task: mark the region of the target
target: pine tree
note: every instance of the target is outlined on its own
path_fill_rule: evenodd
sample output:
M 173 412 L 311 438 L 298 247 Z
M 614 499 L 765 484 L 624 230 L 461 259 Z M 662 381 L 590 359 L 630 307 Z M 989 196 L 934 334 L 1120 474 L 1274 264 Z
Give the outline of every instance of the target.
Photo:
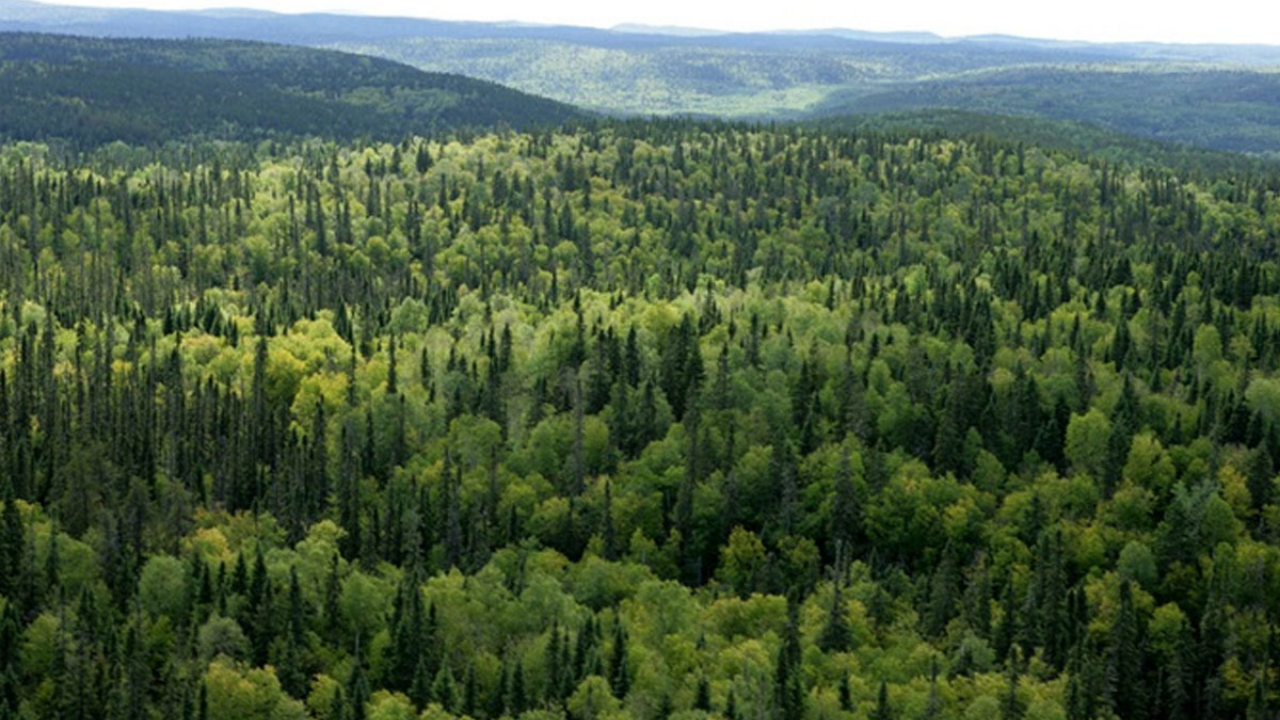
M 432 161 L 430 153 L 426 144 L 421 142 L 418 147 L 415 159 L 415 168 L 420 176 L 428 172 L 432 165 Z
M 842 674 L 838 689 L 838 700 L 841 711 L 850 712 L 853 710 L 853 700 L 849 674 L 847 670 Z
M 851 455 L 848 439 L 842 446 L 841 462 L 836 474 L 828 534 L 836 547 L 829 548 L 829 555 L 835 557 L 843 553 L 852 553 L 859 536 L 859 510 L 856 487 L 854 483 Z
M 23 568 L 25 540 L 23 524 L 18 509 L 11 478 L 5 477 L 0 488 L 0 500 L 4 505 L 3 512 L 0 516 L 0 595 L 13 598 L 17 596 L 17 580 L 22 576 Z
M 397 339 L 394 332 L 389 339 L 387 348 L 388 356 L 388 365 L 385 394 L 392 397 L 398 395 L 398 382 L 397 359 Z
M 565 670 L 562 664 L 561 636 L 558 624 L 553 624 L 550 630 L 545 655 L 545 664 L 547 676 L 547 685 L 545 689 L 545 700 L 552 701 L 561 699 L 560 692 L 565 674 Z
M 1119 591 L 1119 606 L 1110 630 L 1106 666 L 1106 700 L 1119 716 L 1126 718 L 1145 718 L 1146 700 L 1140 630 L 1132 596 L 1132 588 L 1128 580 L 1122 580 Z
M 360 640 L 357 636 L 352 668 L 346 687 L 346 693 L 349 698 L 349 710 L 345 715 L 348 720 L 363 720 L 366 716 L 366 705 L 370 698 L 370 687 L 365 672 L 363 656 L 360 645 Z
M 805 715 L 804 688 L 801 676 L 801 655 L 796 602 L 789 602 L 788 619 L 775 665 L 774 704 L 779 720 L 801 720 Z
M 895 720 L 896 714 L 889 702 L 888 696 L 888 692 L 886 683 L 882 681 L 879 688 L 876 705 L 872 712 L 869 716 L 869 720 Z
M 487 710 L 488 718 L 499 718 L 508 712 L 508 703 L 511 693 L 511 674 L 509 665 L 504 658 L 497 684 L 490 695 Z
M 1006 660 L 1014 647 L 1015 640 L 1018 636 L 1018 610 L 1015 600 L 1013 584 L 1011 580 L 1006 582 L 1000 598 L 1000 604 L 1003 616 L 997 628 L 994 646 L 998 659 Z
M 431 698 L 449 712 L 456 712 L 458 708 L 458 700 L 455 681 L 448 663 L 444 662 L 439 670 L 431 687 Z
M 955 612 L 959 594 L 959 573 L 953 551 L 949 547 L 943 554 L 942 560 L 934 573 L 930 587 L 930 594 L 925 616 L 925 632 L 929 635 L 935 637 L 942 635 Z
M 338 629 L 340 620 L 339 602 L 341 590 L 341 582 L 339 575 L 338 557 L 336 553 L 330 558 L 330 565 L 324 588 L 324 603 L 323 614 L 325 626 L 333 633 Z
M 705 675 L 701 675 L 699 679 L 696 690 L 693 706 L 694 709 L 709 712 L 711 711 L 711 704 L 709 683 Z
M 20 692 L 22 679 L 20 661 L 20 642 L 22 627 L 17 608 L 14 603 L 7 603 L 0 619 L 0 708 L 7 709 L 16 719 L 20 701 Z
M 615 615 L 613 641 L 609 664 L 609 678 L 611 689 L 617 698 L 625 698 L 630 688 L 631 680 L 628 656 L 628 640 L 625 628 L 620 617 Z
M 388 660 L 387 679 L 390 687 L 407 691 L 412 686 L 419 661 L 424 651 L 423 644 L 425 628 L 421 593 L 418 588 L 416 576 L 410 575 L 404 578 L 397 594 L 395 611 L 390 628 L 391 642 L 386 649 Z
M 938 676 L 938 669 L 937 660 L 935 656 L 930 663 L 930 675 L 929 688 L 924 707 L 921 712 L 920 716 L 921 720 L 935 720 L 942 716 L 942 702 L 939 692 L 937 680 Z
M 346 694 L 340 686 L 335 691 L 330 704 L 328 716 L 329 720 L 349 720 L 351 715 L 346 698 Z M 202 683 L 202 693 L 204 689 L 204 685 Z
M 1019 680 L 1017 653 L 1007 662 L 1006 679 L 1006 687 L 1000 703 L 1000 720 L 1021 720 L 1025 713 L 1025 706 L 1018 692 Z
M 340 540 L 339 545 L 343 557 L 349 560 L 357 559 L 363 545 L 362 537 L 361 502 L 358 475 L 358 465 L 354 438 L 351 429 L 351 421 L 343 424 L 341 436 L 342 458 L 338 491 L 339 523 L 346 533 Z
M 851 649 L 852 641 L 852 632 L 848 619 L 848 614 L 844 599 L 841 583 L 837 580 L 833 585 L 832 599 L 826 623 L 817 639 L 818 647 L 825 652 L 846 652 Z
M 785 536 L 794 533 L 798 500 L 797 464 L 793 448 L 782 427 L 777 427 L 774 432 L 774 441 L 770 467 L 771 475 L 775 478 L 778 491 L 776 500 L 778 511 L 778 531 Z
M 1266 720 L 1273 717 L 1269 711 L 1267 671 L 1267 664 L 1263 663 L 1262 668 L 1251 684 L 1251 691 L 1246 713 L 1247 720 Z
M 408 694 L 414 704 L 421 707 L 429 703 L 433 698 L 433 689 L 434 677 L 430 670 L 430 666 L 425 656 L 420 655 L 415 665 L 413 675 Z
M 266 665 L 269 659 L 269 648 L 274 635 L 274 591 L 267 573 L 264 555 L 260 544 L 256 553 L 254 567 L 250 582 L 249 593 L 247 597 L 249 616 L 247 626 L 251 629 L 250 636 L 253 652 L 254 665 Z
M 290 567 L 290 583 L 288 601 L 288 622 L 285 652 L 280 673 L 282 686 L 292 697 L 302 697 L 307 691 L 307 677 L 302 665 L 302 655 L 305 644 L 305 617 L 307 612 L 303 598 L 296 567 Z
M 476 718 L 479 705 L 478 688 L 475 673 L 473 667 L 469 667 L 464 682 L 461 710 L 462 715 Z
M 525 682 L 525 675 L 522 661 L 516 660 L 512 681 L 511 697 L 508 703 L 508 710 L 513 714 L 523 713 L 529 706 Z

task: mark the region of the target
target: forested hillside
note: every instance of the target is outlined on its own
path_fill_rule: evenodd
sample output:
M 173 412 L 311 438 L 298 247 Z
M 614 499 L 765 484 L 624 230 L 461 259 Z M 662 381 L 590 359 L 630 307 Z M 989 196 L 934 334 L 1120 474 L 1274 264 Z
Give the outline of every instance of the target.
M 966 718 L 1270 718 L 1278 704 L 1280 342 L 1280 178 L 1224 174 L 1201 183 L 1011 142 L 681 122 L 608 123 L 572 129 L 379 144 L 197 145 L 156 153 L 113 149 L 73 160 L 30 143 L 0 153 L 0 718 L 666 720 Z
M 1273 173 L 1280 168 L 1275 160 L 1243 153 L 1208 149 L 1186 144 L 1145 139 L 1085 122 L 951 109 L 922 109 L 869 114 L 836 115 L 823 119 L 808 121 L 804 124 L 824 131 L 910 134 L 928 138 L 960 138 L 981 142 L 986 139 L 1031 145 L 1047 150 L 1065 151 L 1080 157 L 1138 168 L 1169 170 L 1183 179 L 1212 180 L 1219 176 L 1246 175 Z
M 342 53 L 271 44 L 215 40 L 167 41 L 81 38 L 71 36 L 0 33 L 0 97 L 5 98 L 0 118 L 0 137 L 16 140 L 63 140 L 81 148 L 114 141 L 143 144 L 192 139 L 250 140 L 310 137 L 349 139 L 433 133 L 466 127 L 490 128 L 502 125 L 519 128 L 559 123 L 582 114 L 576 109 L 486 82 L 454 75 L 422 72 L 397 63 Z
M 73 7 L 16 0 L 0 0 L 0 30 L 70 33 L 89 36 L 173 38 L 216 37 L 330 48 L 393 60 L 425 70 L 479 78 L 602 113 L 637 116 L 672 115 L 760 120 L 790 120 L 942 109 L 1085 123 L 1113 132 L 1211 149 L 1280 157 L 1280 45 L 1069 42 L 996 35 L 942 37 L 928 33 L 880 33 L 834 28 L 797 32 L 730 33 L 646 27 L 602 28 L 512 23 L 463 22 L 316 13 L 286 14 L 232 9 L 192 12 Z
M 1221 150 L 1280 155 L 1280 71 L 1257 72 L 1240 68 L 1159 65 L 1130 66 L 1106 64 L 1102 65 L 1003 68 L 904 85 L 876 88 L 863 87 L 837 93 L 824 100 L 818 114 L 839 115 L 853 111 L 867 114 L 930 108 L 943 108 L 1087 122 L 1143 138 L 1185 143 Z
M 1058 51 L 1035 48 L 1008 48 L 960 43 L 911 44 L 815 35 L 731 35 L 690 38 L 601 33 L 583 38 L 575 36 L 453 36 L 436 32 L 428 35 L 367 40 L 345 39 L 324 44 L 350 52 L 386 57 L 424 69 L 469 74 L 597 110 L 628 114 L 694 114 L 744 118 L 794 118 L 804 116 L 844 89 L 881 89 L 917 79 L 1012 65 L 1099 60 L 1109 56 L 1085 50 Z

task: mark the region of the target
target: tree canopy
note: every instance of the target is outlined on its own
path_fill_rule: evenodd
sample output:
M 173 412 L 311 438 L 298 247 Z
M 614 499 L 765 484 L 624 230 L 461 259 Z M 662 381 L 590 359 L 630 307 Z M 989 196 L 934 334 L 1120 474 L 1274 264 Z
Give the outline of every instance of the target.
M 1279 689 L 1272 654 L 1280 612 L 1277 409 L 1280 177 L 1220 174 L 1201 182 L 1001 140 L 673 121 L 596 121 L 556 131 L 468 133 L 383 143 L 310 142 L 105 148 L 75 157 L 33 144 L 0 147 L 0 718 L 631 718 L 1259 718 L 1271 716 Z

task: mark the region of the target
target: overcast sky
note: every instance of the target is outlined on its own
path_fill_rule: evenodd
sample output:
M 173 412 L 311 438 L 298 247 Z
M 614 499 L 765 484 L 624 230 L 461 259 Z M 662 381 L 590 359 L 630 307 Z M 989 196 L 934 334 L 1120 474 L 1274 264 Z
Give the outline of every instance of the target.
M 66 4 L 183 9 L 233 6 L 262 8 L 285 12 L 330 11 L 484 21 L 510 20 L 608 27 L 620 23 L 675 25 L 741 31 L 840 27 L 882 31 L 925 30 L 948 36 L 988 33 L 1100 41 L 1133 40 L 1280 44 L 1280 1 L 1274 0 L 1042 0 L 756 0 L 643 0 L 635 3 L 612 0 L 481 0 L 441 2 L 404 0 L 70 0 Z

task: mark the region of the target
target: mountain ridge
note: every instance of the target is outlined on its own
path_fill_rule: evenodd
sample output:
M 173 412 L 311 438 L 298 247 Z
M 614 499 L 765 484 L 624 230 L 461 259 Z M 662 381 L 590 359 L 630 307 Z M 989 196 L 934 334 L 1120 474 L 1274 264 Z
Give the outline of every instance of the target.
M 259 8 L 221 6 L 195 10 L 163 10 L 133 7 L 106 7 L 67 5 L 29 0 L 0 0 L 0 23 L 28 21 L 80 24 L 118 18 L 136 19 L 154 16 L 189 16 L 213 19 L 241 19 L 245 18 L 306 21 L 338 17 L 350 22 L 401 27 L 403 33 L 420 32 L 422 25 L 452 26 L 458 28 L 475 27 L 521 33 L 574 32 L 586 35 L 596 34 L 630 36 L 647 35 L 665 39 L 701 39 L 713 37 L 749 38 L 754 37 L 783 38 L 824 36 L 844 40 L 910 44 L 1011 44 L 1063 50 L 1137 50 L 1175 52 L 1179 49 L 1195 53 L 1258 52 L 1267 54 L 1267 63 L 1280 62 L 1280 44 L 1213 42 L 1180 43 L 1147 40 L 1101 41 L 994 33 L 946 35 L 924 30 L 870 30 L 853 27 L 777 28 L 743 31 L 718 28 L 626 22 L 607 27 L 554 23 L 454 20 L 425 16 L 328 11 L 289 13 Z
M 331 51 L 250 41 L 110 39 L 27 33 L 0 33 L 0 94 L 8 98 L 8 111 L 0 117 L 0 134 L 13 139 L 62 139 L 87 146 L 117 140 L 133 143 L 154 143 L 195 137 L 244 140 L 278 136 L 313 136 L 346 139 L 373 136 L 386 138 L 472 127 L 556 125 L 584 115 L 577 109 L 481 80 L 419 70 L 386 60 Z
M 880 33 L 836 28 L 761 33 L 705 32 L 699 28 L 626 25 L 616 28 L 474 22 L 318 13 L 296 15 L 265 12 L 244 15 L 240 10 L 170 11 L 80 8 L 17 0 L 0 0 L 0 29 L 101 36 L 202 37 L 284 43 L 383 58 L 430 72 L 464 75 L 600 113 L 621 116 L 691 116 L 756 121 L 801 120 L 839 115 L 943 108 L 1085 122 L 1137 136 L 1247 153 L 1280 153 L 1280 61 L 1280 46 L 1209 44 L 1093 43 L 991 34 L 954 38 L 919 32 Z M 1170 84 L 1170 69 L 1185 70 L 1187 82 Z M 1118 68 L 1133 74 L 1118 78 Z

